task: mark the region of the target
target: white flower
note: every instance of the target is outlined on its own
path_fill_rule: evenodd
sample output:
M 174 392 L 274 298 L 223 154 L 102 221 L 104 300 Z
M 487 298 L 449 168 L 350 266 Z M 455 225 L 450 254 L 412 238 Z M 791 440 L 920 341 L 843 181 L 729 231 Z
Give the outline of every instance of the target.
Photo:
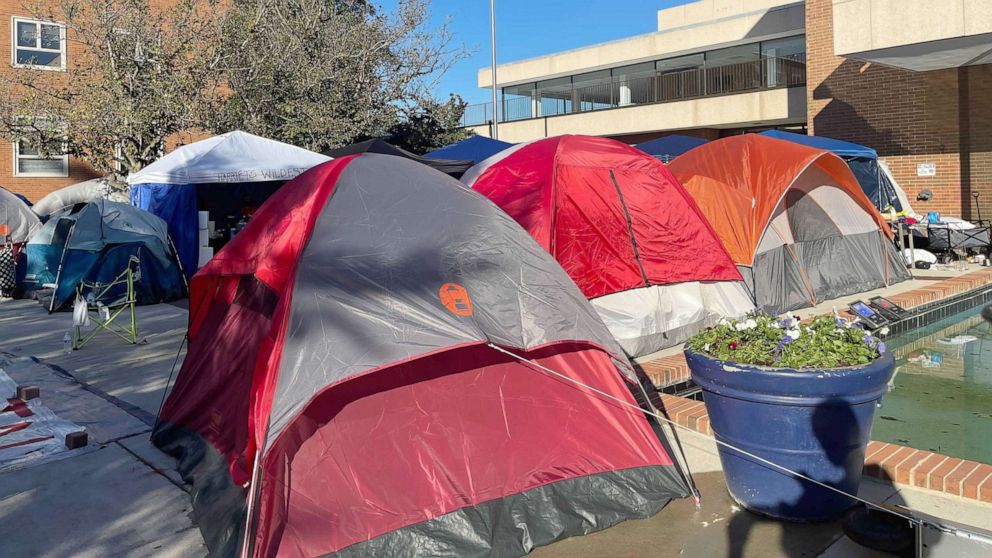
M 729 325 L 731 323 L 726 317 L 722 318 L 717 322 L 717 325 L 721 325 L 721 326 L 725 325 Z
M 748 319 L 746 320 L 745 325 L 745 329 L 752 329 L 757 327 L 757 322 L 753 319 Z
M 735 325 L 734 326 L 737 331 L 743 331 L 747 329 L 748 329 L 745 323 L 746 322 L 737 322 L 733 324 Z
M 796 340 L 800 338 L 801 334 L 800 330 L 796 329 L 794 330 L 790 330 L 786 332 L 786 335 L 791 338 L 791 339 Z
M 885 326 L 876 332 L 879 337 L 883 337 L 888 335 L 890 331 L 889 326 Z

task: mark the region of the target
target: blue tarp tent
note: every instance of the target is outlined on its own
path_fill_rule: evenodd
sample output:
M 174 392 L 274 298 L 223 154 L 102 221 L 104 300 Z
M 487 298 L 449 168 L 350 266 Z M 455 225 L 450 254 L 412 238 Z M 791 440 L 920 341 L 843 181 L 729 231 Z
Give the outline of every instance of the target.
M 476 164 L 512 146 L 513 144 L 481 136 L 476 135 L 425 154 L 424 157 L 434 159 L 463 160 L 470 160 Z
M 27 270 L 23 285 L 28 291 L 36 291 L 54 286 L 54 291 L 48 306 L 50 313 L 72 304 L 76 288 L 81 282 L 109 284 L 126 269 L 132 256 L 138 259 L 135 287 L 138 304 L 151 304 L 185 297 L 186 287 L 164 220 L 128 204 L 101 199 L 71 207 L 53 215 L 29 241 L 26 250 Z M 109 296 L 124 296 L 127 287 L 122 285 Z
M 674 134 L 668 136 L 662 137 L 635 145 L 636 148 L 666 163 L 678 156 L 694 148 L 707 143 L 707 140 L 697 137 Z
M 304 149 L 239 131 L 234 131 L 205 139 L 179 148 L 128 177 L 131 203 L 160 217 L 167 222 L 169 232 L 175 243 L 185 271 L 190 278 L 199 266 L 199 234 L 198 211 L 207 211 L 219 232 L 227 232 L 245 216 L 246 211 L 261 204 L 284 183 L 312 167 L 327 161 L 329 157 Z M 217 239 L 217 248 L 226 238 Z
M 898 194 L 897 188 L 889 177 L 880 168 L 877 153 L 874 149 L 850 142 L 824 137 L 799 134 L 778 130 L 769 130 L 760 133 L 765 136 L 789 141 L 832 152 L 844 159 L 854 174 L 863 190 L 876 207 L 884 214 L 889 213 L 893 207 L 898 214 L 907 209 Z

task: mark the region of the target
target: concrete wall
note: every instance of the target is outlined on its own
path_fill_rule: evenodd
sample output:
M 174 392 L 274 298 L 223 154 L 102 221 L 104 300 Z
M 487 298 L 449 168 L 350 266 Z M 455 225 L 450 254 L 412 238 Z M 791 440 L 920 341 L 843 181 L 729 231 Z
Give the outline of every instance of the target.
M 890 166 L 912 201 L 922 189 L 931 189 L 935 198 L 929 202 L 912 202 L 919 212 L 938 211 L 944 214 L 967 217 L 978 216 L 971 193 L 979 191 L 983 217 L 992 216 L 992 128 L 992 66 L 985 65 L 926 72 L 915 72 L 838 57 L 834 47 L 833 1 L 829 0 L 806 0 L 808 124 L 811 133 L 873 146 Z M 917 177 L 917 164 L 936 163 L 938 173 L 933 177 Z
M 499 85 L 504 86 L 614 67 L 683 54 L 802 33 L 805 23 L 803 5 L 799 3 L 768 11 L 751 12 L 732 18 L 699 25 L 684 26 L 662 32 L 653 33 L 501 65 L 497 69 Z M 487 88 L 492 86 L 491 68 L 480 69 L 478 76 L 478 87 Z M 745 2 L 780 4 L 768 0 L 735 0 Z M 719 0 L 705 0 L 704 4 L 708 6 L 720 4 Z
M 992 33 L 992 0 L 832 0 L 834 21 L 833 36 L 836 55 L 841 55 L 987 33 Z
M 682 5 L 658 11 L 658 31 L 663 31 L 674 28 L 689 25 L 694 25 L 728 17 L 737 17 L 743 14 L 802 2 L 802 0 L 695 0 Z
M 612 136 L 704 128 L 735 128 L 759 124 L 768 125 L 801 124 L 806 120 L 805 88 L 795 87 L 667 103 L 644 105 L 500 123 L 499 128 L 499 139 L 516 143 L 565 134 L 578 134 L 600 136 Z M 478 126 L 469 129 L 477 134 L 490 136 L 489 126 Z

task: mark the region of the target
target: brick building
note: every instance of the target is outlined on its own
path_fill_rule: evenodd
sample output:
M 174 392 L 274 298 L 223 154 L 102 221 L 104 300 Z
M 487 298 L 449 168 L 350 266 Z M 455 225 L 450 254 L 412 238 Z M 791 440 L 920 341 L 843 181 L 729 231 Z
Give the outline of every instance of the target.
M 992 217 L 992 0 L 698 0 L 659 11 L 657 32 L 497 66 L 497 81 L 501 95 L 496 110 L 488 103 L 468 107 L 464 124 L 477 133 L 491 136 L 493 113 L 498 117 L 500 139 L 516 142 L 569 133 L 609 136 L 632 144 L 674 133 L 712 138 L 773 128 L 789 129 L 858 143 L 875 148 L 913 201 L 925 189 L 933 193 L 930 201 L 914 201 L 914 210 L 977 218 L 976 193 L 983 218 Z M 492 88 L 491 68 L 479 70 L 479 87 Z
M 992 63 L 988 53 L 992 51 L 992 27 L 947 33 L 948 37 L 918 36 L 920 23 L 938 28 L 936 21 L 973 18 L 992 25 L 992 2 L 981 0 L 935 2 L 908 1 L 898 4 L 900 12 L 912 17 L 908 21 L 870 1 L 806 0 L 807 88 L 808 127 L 811 133 L 875 147 L 912 200 L 923 190 L 933 191 L 933 200 L 914 202 L 914 209 L 973 218 L 977 216 L 974 193 L 979 193 L 983 217 L 992 217 Z M 886 41 L 890 32 L 884 28 L 865 28 L 856 20 L 885 18 L 894 29 L 892 41 L 903 41 L 904 55 L 893 56 L 894 45 L 865 45 L 846 45 L 864 38 L 847 34 L 873 35 L 876 41 Z M 955 56 L 965 37 L 977 37 L 972 48 Z M 837 53 L 849 48 L 860 51 L 842 57 Z M 936 175 L 932 176 L 919 166 L 936 167 Z M 835 16 L 844 27 L 835 29 Z
M 9 72 L 52 71 L 65 73 L 73 56 L 78 55 L 78 44 L 67 40 L 65 27 L 58 22 L 40 21 L 34 18 L 21 0 L 0 0 L 0 19 L 5 24 L 0 24 L 0 55 L 7 63 L 0 65 L 0 71 Z M 67 156 L 42 159 L 26 145 L 0 140 L 0 186 L 23 195 L 33 202 L 39 199 L 49 192 L 97 176 L 93 169 L 84 162 Z

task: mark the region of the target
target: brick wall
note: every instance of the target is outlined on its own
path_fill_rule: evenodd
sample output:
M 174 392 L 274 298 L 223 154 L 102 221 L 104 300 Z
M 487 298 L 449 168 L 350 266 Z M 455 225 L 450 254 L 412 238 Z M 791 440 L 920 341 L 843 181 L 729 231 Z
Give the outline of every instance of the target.
M 14 177 L 14 165 L 12 143 L 0 139 L 0 186 L 23 195 L 33 202 L 37 201 L 46 194 L 60 188 L 98 176 L 85 162 L 75 159 L 70 159 L 68 177 Z M 44 70 L 16 69 L 11 66 L 12 58 L 12 17 L 31 18 L 31 10 L 25 8 L 25 5 L 32 6 L 33 4 L 19 0 L 0 0 L 0 72 L 27 72 Z M 73 57 L 79 55 L 79 45 L 69 41 L 67 45 L 67 66 L 71 65 Z
M 983 216 L 992 216 L 992 104 L 992 66 L 986 65 L 918 73 L 833 56 L 832 0 L 806 0 L 808 126 L 811 133 L 873 146 L 891 167 L 894 175 L 912 201 L 923 188 L 934 192 L 931 202 L 913 202 L 918 212 L 934 211 L 968 217 L 976 213 L 971 193 L 979 191 Z M 917 165 L 921 163 L 936 163 L 936 177 L 917 177 Z

